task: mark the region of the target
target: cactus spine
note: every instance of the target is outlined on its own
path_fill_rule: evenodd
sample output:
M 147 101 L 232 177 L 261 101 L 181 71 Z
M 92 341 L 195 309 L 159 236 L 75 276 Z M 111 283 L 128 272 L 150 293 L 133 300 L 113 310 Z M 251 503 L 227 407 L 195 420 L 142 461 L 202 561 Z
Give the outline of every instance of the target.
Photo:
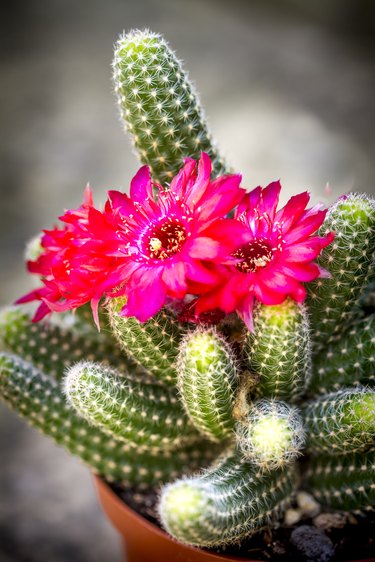
M 189 333 L 181 344 L 178 366 L 178 387 L 181 399 L 189 418 L 194 426 L 204 435 L 213 441 L 226 439 L 232 435 L 234 423 L 232 412 L 234 406 L 237 377 L 236 361 L 230 348 L 223 338 L 212 328 L 206 329 L 201 328 Z
M 169 533 L 178 540 L 191 545 L 211 547 L 235 542 L 250 535 L 269 523 L 288 503 L 295 486 L 295 478 L 293 470 L 263 472 L 253 465 L 243 460 L 240 453 L 232 451 L 209 470 L 201 475 L 181 479 L 165 487 L 162 491 L 159 510 L 162 523 Z
M 259 384 L 256 389 L 257 396 L 267 397 L 294 402 L 303 394 L 309 382 L 311 374 L 311 359 L 309 329 L 306 308 L 288 299 L 282 305 L 272 306 L 258 305 L 254 313 L 254 332 L 247 335 L 246 350 L 250 370 L 258 374 L 260 378 Z
M 179 343 L 184 331 L 173 314 L 165 308 L 145 323 L 141 323 L 134 317 L 124 317 L 119 314 L 124 303 L 123 299 L 118 298 L 110 301 L 108 305 L 108 316 L 112 330 L 120 346 L 134 361 L 159 380 L 168 385 L 174 385 L 176 381 L 176 364 Z
M 213 174 L 218 175 L 225 171 L 225 166 L 214 145 L 203 114 L 198 97 L 181 64 L 164 39 L 159 35 L 146 31 L 135 31 L 120 38 L 116 45 L 113 64 L 115 89 L 118 99 L 122 118 L 126 125 L 126 129 L 130 134 L 137 152 L 142 162 L 150 166 L 153 178 L 162 184 L 169 181 L 178 170 L 187 156 L 198 158 L 202 151 L 207 152 L 213 161 Z
M 309 452 L 316 454 L 327 453 L 332 455 L 348 453 L 365 450 L 375 443 L 375 391 L 363 388 L 345 389 L 321 397 L 307 405 L 303 412 L 304 423 L 307 436 L 307 448 Z
M 322 394 L 348 386 L 353 386 L 361 384 L 374 384 L 375 378 L 375 314 L 356 321 L 352 326 L 339 340 L 330 344 L 328 348 L 315 356 L 313 376 L 309 389 L 310 394 Z
M 239 449 L 249 461 L 265 470 L 273 470 L 284 466 L 292 462 L 300 454 L 304 443 L 305 435 L 302 421 L 297 408 L 292 407 L 284 402 L 274 400 L 262 399 L 249 405 L 248 411 L 244 419 L 236 424 L 236 437 Z
M 365 453 L 359 454 L 344 455 L 339 457 L 319 457 L 312 460 L 306 473 L 307 487 L 321 504 L 332 509 L 357 512 L 361 511 L 372 510 L 375 503 L 375 449 Z
M 142 453 L 119 441 L 98 429 L 94 428 L 78 415 L 74 411 L 67 403 L 64 395 L 57 382 L 41 372 L 28 362 L 10 354 L 2 353 L 0 357 L 0 388 L 2 396 L 11 408 L 27 419 L 29 423 L 50 437 L 58 444 L 62 445 L 72 454 L 81 458 L 96 473 L 111 481 L 115 481 L 126 486 L 132 485 L 153 486 L 166 482 L 190 470 L 200 468 L 202 463 L 208 463 L 212 458 L 214 451 L 210 450 L 199 451 L 196 446 L 188 448 L 182 448 L 172 452 L 161 450 L 158 454 Z
M 328 343 L 334 340 L 336 335 L 340 333 L 358 313 L 356 307 L 363 291 L 366 287 L 374 274 L 375 236 L 375 198 L 364 194 L 350 194 L 341 198 L 329 210 L 321 230 L 323 234 L 330 230 L 336 233 L 335 241 L 324 250 L 318 260 L 319 264 L 327 269 L 331 275 L 330 279 L 320 279 L 308 285 L 310 317 L 313 328 L 313 334 L 314 350 L 318 351 Z
M 68 400 L 77 411 L 81 415 L 91 423 L 109 434 L 139 450 L 146 451 L 171 450 L 179 446 L 191 444 L 200 440 L 199 435 L 188 422 L 176 397 L 162 386 L 139 383 L 126 379 L 114 371 L 99 364 L 81 362 L 70 368 L 65 381 L 65 389 Z

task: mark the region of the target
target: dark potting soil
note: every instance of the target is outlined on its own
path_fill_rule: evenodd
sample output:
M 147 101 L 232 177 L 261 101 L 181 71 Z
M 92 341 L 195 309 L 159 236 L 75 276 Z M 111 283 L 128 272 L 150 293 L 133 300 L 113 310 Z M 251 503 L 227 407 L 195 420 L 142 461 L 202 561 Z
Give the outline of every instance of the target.
M 215 552 L 250 559 L 277 562 L 337 562 L 367 560 L 375 560 L 375 511 L 366 514 L 353 516 L 341 513 L 322 512 L 314 517 L 304 518 L 294 525 L 285 526 L 281 524 L 275 528 L 262 530 L 238 546 L 232 545 L 230 547 L 215 549 Z M 125 489 L 112 484 L 112 489 L 128 506 L 151 522 L 160 527 L 156 508 L 158 496 L 155 490 Z

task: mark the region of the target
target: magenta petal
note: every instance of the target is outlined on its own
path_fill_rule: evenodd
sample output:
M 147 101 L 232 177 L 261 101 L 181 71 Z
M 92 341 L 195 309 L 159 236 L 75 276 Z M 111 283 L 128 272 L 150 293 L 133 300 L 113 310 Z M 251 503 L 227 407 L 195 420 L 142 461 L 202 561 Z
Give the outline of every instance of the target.
M 176 298 L 182 298 L 185 296 L 187 289 L 186 277 L 185 272 L 185 266 L 183 262 L 180 261 L 172 262 L 164 267 L 162 275 L 162 279 L 165 284 L 172 293 Z
M 185 198 L 185 193 L 187 184 L 189 179 L 194 174 L 196 166 L 196 161 L 190 158 L 186 158 L 184 166 L 172 180 L 170 184 L 169 189 L 172 193 L 180 198 Z
M 282 267 L 283 273 L 292 278 L 298 281 L 303 282 L 308 282 L 312 281 L 316 279 L 320 276 L 320 269 L 316 264 L 312 263 L 301 264 L 295 263 L 289 263 L 285 262 Z
M 294 224 L 298 221 L 307 205 L 310 199 L 309 193 L 307 191 L 302 193 L 295 196 L 291 197 L 284 207 L 277 212 L 275 216 L 275 221 L 280 224 L 283 232 L 287 232 L 293 224 Z
M 47 303 L 42 302 L 36 311 L 32 319 L 32 322 L 35 323 L 39 322 L 41 320 L 49 314 L 51 313 L 51 309 L 45 304 Z
M 279 200 L 279 197 L 281 189 L 281 185 L 279 181 L 271 182 L 267 187 L 262 190 L 260 198 L 259 208 L 259 212 L 261 215 L 265 213 L 273 220 Z
M 254 294 L 249 294 L 240 304 L 237 309 L 239 315 L 247 327 L 250 332 L 254 332 L 253 310 L 254 304 Z
M 131 200 L 139 203 L 143 203 L 148 197 L 152 197 L 152 186 L 151 181 L 150 170 L 148 166 L 142 166 L 138 171 L 131 181 L 130 190 L 130 196 Z
M 188 251 L 190 257 L 203 260 L 211 260 L 217 257 L 220 253 L 221 247 L 218 241 L 208 237 L 201 236 L 194 239 L 191 244 Z
M 186 198 L 186 203 L 192 207 L 200 203 L 201 199 L 210 183 L 210 178 L 212 166 L 211 161 L 208 155 L 204 152 L 202 152 L 201 157 L 198 164 L 198 172 L 197 177 L 193 185 L 192 185 Z
M 314 215 L 308 217 L 308 218 L 301 220 L 296 224 L 286 233 L 284 233 L 283 237 L 286 244 L 294 243 L 306 238 L 317 231 L 323 223 L 326 213 L 326 211 L 319 211 Z
M 245 192 L 240 186 L 241 179 L 242 179 L 240 175 L 233 175 L 229 176 L 223 176 L 215 180 L 200 201 L 199 219 L 202 221 L 207 221 L 222 218 L 240 202 Z
M 151 283 L 142 285 L 132 290 L 127 293 L 127 302 L 121 311 L 121 315 L 136 318 L 141 322 L 145 322 L 158 312 L 165 303 L 166 293 L 165 287 L 160 278 L 155 280 Z

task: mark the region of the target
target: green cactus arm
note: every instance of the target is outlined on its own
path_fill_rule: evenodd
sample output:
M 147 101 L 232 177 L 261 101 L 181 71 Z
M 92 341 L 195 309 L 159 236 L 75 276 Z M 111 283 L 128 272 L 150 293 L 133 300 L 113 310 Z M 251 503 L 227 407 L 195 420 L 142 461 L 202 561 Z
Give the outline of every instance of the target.
M 63 377 L 65 370 L 77 361 L 85 359 L 92 361 L 100 361 L 116 368 L 130 378 L 141 380 L 149 379 L 143 371 L 117 347 L 115 341 L 110 338 L 109 334 L 99 333 L 95 330 L 86 329 L 80 325 L 78 329 L 75 323 L 70 326 L 68 322 L 66 327 L 47 322 L 32 323 L 30 315 L 21 308 L 5 308 L 0 313 L 0 342 L 5 349 L 31 362 L 38 368 L 59 380 Z
M 375 381 L 375 314 L 362 318 L 353 324 L 349 330 L 341 336 L 339 340 L 330 344 L 328 348 L 315 356 L 313 364 L 313 375 L 309 389 L 309 394 L 322 394 L 348 386 L 364 384 L 374 385 Z
M 272 470 L 283 467 L 295 460 L 300 455 L 305 439 L 305 434 L 301 417 L 297 408 L 277 400 L 261 399 L 249 404 L 247 414 L 236 424 L 235 431 L 237 444 L 244 457 L 264 470 Z
M 338 200 L 336 204 L 331 207 L 321 228 L 320 233 L 324 234 L 328 231 L 336 231 L 335 241 L 324 250 L 318 260 L 319 265 L 327 269 L 331 275 L 331 279 L 320 279 L 308 284 L 308 303 L 311 321 L 314 350 L 318 351 L 323 347 L 334 340 L 336 335 L 345 329 L 358 313 L 357 308 L 361 295 L 375 274 L 375 199 L 369 195 L 352 193 Z
M 273 521 L 287 505 L 294 490 L 295 482 L 295 474 L 293 469 L 264 472 L 250 463 L 244 461 L 240 453 L 232 451 L 204 474 L 181 479 L 163 488 L 159 507 L 160 520 L 165 529 L 176 539 L 187 544 L 204 547 L 212 547 L 236 542 L 252 534 Z
M 110 481 L 114 481 L 126 485 L 148 485 L 156 486 L 172 480 L 180 475 L 207 465 L 212 459 L 215 452 L 212 448 L 196 445 L 183 448 L 177 448 L 173 452 L 161 450 L 157 454 L 147 453 L 140 453 L 128 445 L 114 438 L 109 438 L 107 434 L 89 424 L 67 404 L 65 397 L 57 382 L 46 375 L 29 363 L 14 355 L 2 353 L 0 357 L 0 394 L 4 401 L 30 424 L 62 446 L 71 454 L 77 456 L 95 472 Z
M 142 162 L 150 166 L 153 178 L 163 184 L 171 179 L 180 168 L 187 156 L 197 159 L 202 151 L 208 152 L 213 162 L 213 172 L 215 176 L 225 172 L 225 166 L 214 145 L 203 114 L 197 94 L 180 62 L 165 40 L 160 35 L 147 31 L 136 30 L 120 37 L 115 47 L 113 67 L 114 84 L 122 119 L 126 129 L 130 133 L 135 148 Z
M 306 474 L 306 485 L 309 490 L 322 505 L 331 509 L 356 512 L 371 510 L 375 507 L 375 449 L 366 453 L 345 455 L 339 457 L 321 456 L 310 460 Z
M 254 312 L 254 332 L 248 332 L 245 349 L 250 370 L 259 375 L 260 379 L 255 391 L 257 397 L 266 397 L 295 402 L 304 392 L 309 382 L 311 374 L 311 347 L 309 333 L 309 326 L 306 309 L 303 305 L 300 305 L 288 298 L 282 305 L 270 306 L 258 304 Z
M 345 454 L 365 450 L 375 443 L 375 391 L 370 389 L 362 388 L 345 389 L 322 396 L 306 405 L 302 413 L 307 437 L 306 445 L 308 452 L 315 454 L 327 453 L 333 455 Z
M 177 398 L 164 387 L 157 385 L 144 384 L 125 379 L 114 371 L 100 364 L 81 362 L 70 368 L 65 379 L 65 390 L 68 400 L 78 413 L 95 426 L 123 441 L 140 451 L 148 451 L 169 450 L 197 442 L 202 440 L 197 431 L 189 424 Z
M 178 388 L 181 399 L 188 416 L 193 425 L 205 436 L 214 441 L 225 440 L 233 434 L 234 421 L 232 413 L 235 403 L 235 392 L 238 378 L 235 358 L 229 346 L 216 330 L 199 328 L 188 334 L 181 344 L 178 362 Z
M 176 363 L 178 352 L 178 346 L 185 330 L 170 310 L 164 309 L 144 323 L 140 323 L 136 318 L 120 316 L 119 312 L 125 303 L 123 297 L 109 300 L 108 307 L 108 316 L 111 328 L 121 348 L 138 364 L 158 380 L 168 385 L 175 385 L 177 380 L 176 369 Z

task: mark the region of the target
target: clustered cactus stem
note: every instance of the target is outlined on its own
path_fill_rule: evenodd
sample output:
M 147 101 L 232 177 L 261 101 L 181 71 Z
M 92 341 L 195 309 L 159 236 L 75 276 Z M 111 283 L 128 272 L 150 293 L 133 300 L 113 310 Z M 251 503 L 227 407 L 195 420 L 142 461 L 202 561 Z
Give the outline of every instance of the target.
M 161 521 L 168 532 L 181 541 L 188 544 L 209 547 L 236 542 L 268 524 L 283 510 L 290 500 L 295 486 L 295 475 L 293 470 L 263 471 L 243 459 L 238 451 L 232 451 L 221 459 L 209 470 L 201 475 L 181 479 L 164 488 L 159 509 Z
M 86 304 L 99 302 L 89 283 L 85 300 L 66 279 L 64 292 L 54 304 L 65 309 L 77 297 L 87 303 L 58 323 L 33 323 L 28 313 L 18 308 L 6 308 L 0 315 L 0 391 L 4 400 L 30 423 L 84 461 L 99 476 L 126 487 L 156 488 L 158 492 L 161 525 L 177 540 L 194 546 L 215 547 L 237 542 L 278 520 L 301 483 L 325 508 L 352 511 L 370 510 L 375 504 L 375 319 L 371 298 L 375 281 L 375 198 L 349 193 L 329 209 L 319 235 L 301 239 L 302 231 L 321 226 L 325 214 L 306 207 L 307 193 L 298 195 L 276 214 L 280 184 L 274 183 L 244 195 L 239 176 L 224 176 L 211 183 L 209 157 L 203 154 L 197 170 L 190 160 L 176 179 L 170 182 L 186 156 L 197 158 L 203 149 L 212 157 L 212 177 L 225 172 L 225 166 L 213 144 L 196 93 L 180 63 L 163 38 L 148 31 L 135 31 L 121 37 L 115 47 L 114 80 L 122 116 L 141 160 L 151 167 L 152 184 L 143 168 L 131 187 L 132 199 L 115 191 L 108 203 L 115 221 L 115 238 L 101 239 L 99 261 L 107 259 L 116 285 L 109 292 L 108 270 L 98 284 L 106 287 L 99 311 L 101 334 L 95 330 Z M 35 319 L 44 317 L 53 282 L 44 271 L 44 260 L 31 262 L 40 273 L 45 286 L 20 301 L 41 300 Z M 285 259 L 291 286 L 274 295 L 281 275 L 258 277 L 275 257 Z M 164 282 L 159 313 L 136 316 L 149 287 L 158 287 Z M 245 237 L 236 253 L 229 249 L 222 263 L 210 262 L 226 244 L 223 222 L 230 233 Z M 94 259 L 79 271 L 86 282 L 94 270 L 96 283 L 96 239 L 91 241 Z M 40 238 L 32 244 L 30 259 L 37 260 L 45 249 Z M 247 234 L 260 235 L 274 228 L 274 239 L 248 241 Z M 320 277 L 307 285 L 308 298 L 300 303 L 305 293 L 302 279 L 291 279 L 292 272 L 304 279 Z M 252 316 L 245 304 L 251 301 L 262 292 L 265 303 L 256 302 Z M 236 216 L 246 198 L 257 203 Z M 219 205 L 227 206 L 218 220 L 210 215 Z M 258 285 L 243 297 L 242 280 L 246 291 L 256 278 Z M 281 234 L 284 220 L 297 227 Z M 129 266 L 131 276 L 118 285 L 120 277 Z M 121 205 L 139 214 L 121 215 Z M 201 294 L 201 274 L 210 286 Z M 88 199 L 78 213 L 80 220 L 89 206 Z M 226 212 L 237 205 L 233 222 Z M 201 305 L 202 316 L 189 314 Z M 322 248 L 318 268 L 313 261 Z M 55 243 L 55 231 L 45 232 Z M 219 310 L 203 307 L 214 302 Z M 126 238 L 130 231 L 140 239 Z M 143 286 L 137 294 L 136 280 Z M 297 460 L 306 451 L 302 464 Z

